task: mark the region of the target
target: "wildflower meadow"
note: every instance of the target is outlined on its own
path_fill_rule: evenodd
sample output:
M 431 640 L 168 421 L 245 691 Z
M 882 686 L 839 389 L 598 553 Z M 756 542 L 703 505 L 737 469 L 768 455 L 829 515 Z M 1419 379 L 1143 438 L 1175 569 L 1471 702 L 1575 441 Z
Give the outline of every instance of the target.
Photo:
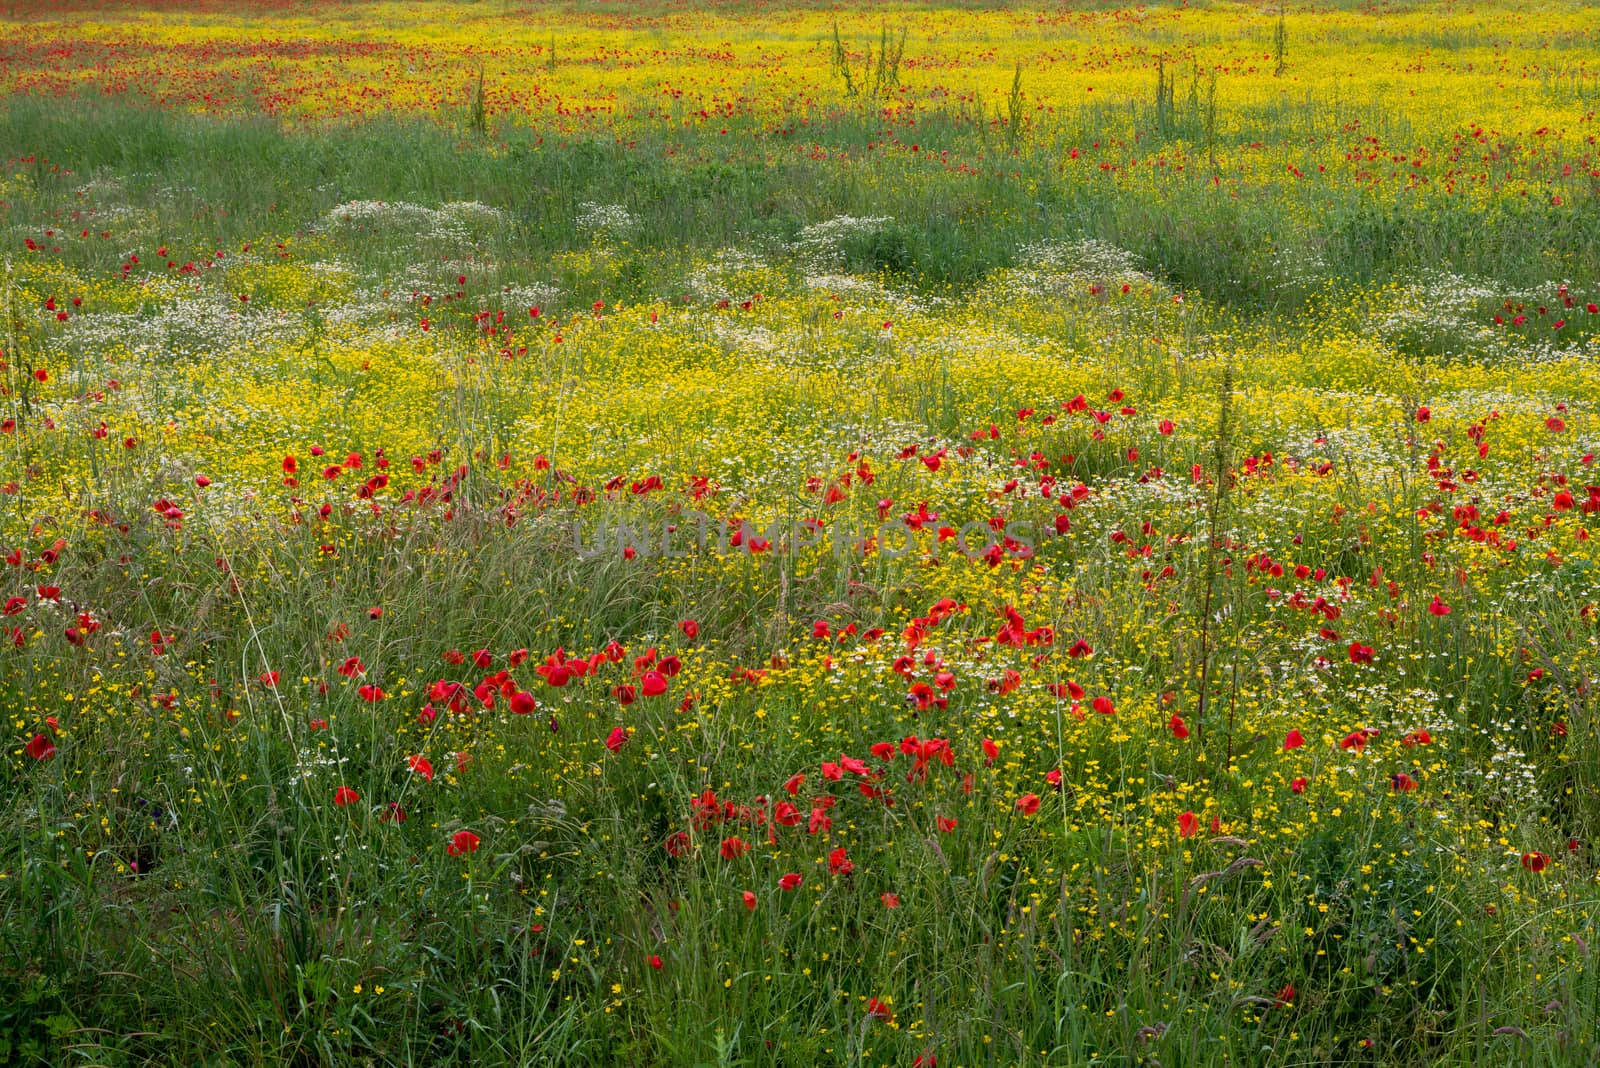
M 1583 0 L 1321 0 L 1317 3 L 682 0 L 5 0 L 0 35 L 0 1064 L 809 1066 L 1600 1065 L 1600 17 Z

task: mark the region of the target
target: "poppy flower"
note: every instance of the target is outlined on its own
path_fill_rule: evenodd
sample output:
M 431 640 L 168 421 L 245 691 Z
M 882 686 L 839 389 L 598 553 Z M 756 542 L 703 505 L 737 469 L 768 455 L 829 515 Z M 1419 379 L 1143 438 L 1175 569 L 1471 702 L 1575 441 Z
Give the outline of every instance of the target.
M 1015 808 L 1024 816 L 1030 816 L 1037 812 L 1041 800 L 1037 794 L 1027 793 L 1016 799 Z
M 1398 772 L 1391 776 L 1391 788 L 1397 792 L 1409 792 L 1416 789 L 1418 784 L 1410 775 L 1404 772 Z
M 720 854 L 723 859 L 732 860 L 744 855 L 750 848 L 749 843 L 735 836 L 724 839 L 720 845 Z
M 989 738 L 983 738 L 981 745 L 982 749 L 985 755 L 985 766 L 992 766 L 998 755 L 999 750 L 996 742 Z
M 447 847 L 447 854 L 453 857 L 459 856 L 476 851 L 479 847 L 481 840 L 477 834 L 467 830 L 461 830 L 453 834 Z
M 1291 791 L 1296 794 L 1303 794 L 1307 788 L 1308 780 L 1304 777 L 1297 777 L 1291 781 L 1290 786 Z
M 1182 718 L 1178 715 L 1174 714 L 1169 721 L 1169 729 L 1175 738 L 1180 740 L 1187 739 L 1190 735 L 1190 731 Z
M 900 905 L 900 899 L 897 894 L 890 892 L 885 892 L 880 895 L 880 900 L 887 909 L 897 909 Z
M 1179 815 L 1177 822 L 1180 837 L 1186 839 L 1192 837 L 1198 833 L 1199 827 L 1199 818 L 1191 811 L 1185 811 Z
M 337 669 L 339 674 L 346 677 L 357 677 L 365 674 L 366 668 L 359 657 L 353 656 L 346 659 Z
M 26 745 L 26 751 L 30 757 L 36 761 L 42 761 L 50 759 L 55 755 L 56 747 L 52 740 L 46 735 L 40 733 L 35 735 Z
M 339 786 L 335 792 L 334 797 L 334 804 L 341 807 L 356 803 L 360 801 L 360 795 L 354 790 L 346 786 Z
M 806 780 L 805 773 L 796 773 L 786 781 L 783 788 L 791 796 L 796 796 L 800 788 Z
M 1412 747 L 1418 745 L 1427 745 L 1432 744 L 1433 740 L 1430 733 L 1425 729 L 1419 729 L 1408 734 L 1401 739 L 1401 745 L 1408 747 Z
M 651 968 L 658 971 L 663 968 L 663 959 L 658 955 L 652 955 L 648 962 Z
M 1274 1005 L 1277 1007 L 1285 1007 L 1294 1001 L 1297 996 L 1297 992 L 1292 983 L 1288 983 L 1277 994 L 1274 999 Z
M 665 676 L 657 671 L 650 671 L 645 673 L 641 679 L 641 689 L 644 696 L 649 697 L 661 696 L 666 693 L 667 685 Z
M 786 891 L 792 891 L 799 888 L 803 882 L 803 876 L 799 873 L 790 872 L 782 876 L 779 881 L 779 886 Z
M 613 753 L 618 753 L 628 741 L 629 735 L 625 728 L 618 726 L 613 729 L 606 741 L 606 747 Z
M 1544 853 L 1535 851 L 1522 854 L 1521 863 L 1524 868 L 1533 873 L 1542 873 L 1549 866 L 1549 857 Z
M 754 892 L 746 890 L 742 895 L 744 906 L 748 911 L 754 911 L 757 907 L 757 896 Z
M 517 715 L 524 715 L 531 714 L 539 706 L 537 701 L 529 692 L 519 690 L 510 697 L 510 710 Z
M 957 820 L 943 817 L 936 817 L 936 826 L 940 833 L 949 833 L 955 829 L 957 825 Z
M 839 875 L 847 875 L 853 872 L 853 862 L 848 858 L 846 849 L 840 847 L 831 851 L 828 858 L 830 874 Z
M 1349 661 L 1354 664 L 1368 664 L 1373 662 L 1374 654 L 1373 648 L 1362 644 L 1358 641 L 1353 641 L 1348 648 Z
M 691 641 L 697 638 L 699 631 L 699 623 L 691 618 L 680 621 L 679 626 L 684 635 Z
M 1451 610 L 1450 606 L 1442 602 L 1437 593 L 1433 598 L 1428 608 L 1430 614 L 1441 617 L 1450 614 Z
M 1378 733 L 1375 729 L 1363 728 L 1352 732 L 1343 738 L 1340 743 L 1341 748 L 1354 751 L 1359 754 L 1364 748 L 1370 738 Z
M 361 699 L 369 703 L 374 703 L 383 700 L 386 696 L 386 692 L 379 687 L 369 684 L 365 684 L 358 688 L 358 693 Z
M 1115 710 L 1114 704 L 1110 698 L 1105 696 L 1097 696 L 1092 701 L 1091 706 L 1095 712 L 1108 716 L 1114 714 Z
M 670 856 L 677 857 L 684 856 L 692 850 L 692 841 L 687 833 L 683 831 L 678 831 L 667 837 L 663 845 Z
M 1283 745 L 1283 749 L 1287 751 L 1302 747 L 1307 743 L 1301 732 L 1297 729 L 1292 729 L 1287 732 Z
M 421 776 L 426 780 L 432 782 L 434 775 L 434 769 L 430 761 L 420 755 L 412 755 L 407 758 L 408 765 L 411 771 Z
M 887 1022 L 893 1021 L 893 1012 L 889 1005 L 878 998 L 874 997 L 869 999 L 867 1007 L 867 1016 Z

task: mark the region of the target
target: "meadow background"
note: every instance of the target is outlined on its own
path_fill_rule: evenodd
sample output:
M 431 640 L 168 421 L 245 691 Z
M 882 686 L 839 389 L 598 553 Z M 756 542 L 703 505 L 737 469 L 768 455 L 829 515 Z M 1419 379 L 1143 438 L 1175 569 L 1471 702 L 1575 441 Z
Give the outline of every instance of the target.
M 0 33 L 0 683 L 0 1062 L 61 1065 L 480 1064 L 802 1065 L 1600 1064 L 1600 727 L 1596 721 L 1600 354 L 1600 23 L 1582 2 L 1184 5 L 176 2 L 6 1 Z

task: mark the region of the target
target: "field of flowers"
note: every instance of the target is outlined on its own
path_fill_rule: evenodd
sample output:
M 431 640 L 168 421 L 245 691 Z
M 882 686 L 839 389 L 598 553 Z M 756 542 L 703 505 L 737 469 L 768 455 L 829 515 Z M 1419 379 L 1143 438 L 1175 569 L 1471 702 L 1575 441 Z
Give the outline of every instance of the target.
M 1065 4 L 346 3 L 339 0 L 9 0 L 0 31 L 0 841 L 0 1064 L 1256 1065 L 1600 1065 L 1600 305 L 1600 23 L 1585 3 Z

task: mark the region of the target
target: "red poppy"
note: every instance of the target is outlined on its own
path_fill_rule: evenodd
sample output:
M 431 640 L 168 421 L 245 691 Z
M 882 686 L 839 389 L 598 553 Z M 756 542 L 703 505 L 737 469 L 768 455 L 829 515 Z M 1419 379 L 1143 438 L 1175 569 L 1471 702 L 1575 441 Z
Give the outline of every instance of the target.
M 957 825 L 957 820 L 943 817 L 936 817 L 936 825 L 938 830 L 942 833 L 948 833 L 954 830 Z
M 846 850 L 841 847 L 831 851 L 828 858 L 830 874 L 839 875 L 849 875 L 853 870 L 853 862 L 848 858 Z
M 613 753 L 619 752 L 628 741 L 629 735 L 625 728 L 618 726 L 613 729 L 605 743 L 607 748 Z
M 1092 701 L 1091 706 L 1095 712 L 1104 715 L 1112 715 L 1115 711 L 1114 705 L 1111 699 L 1106 696 L 1097 696 Z
M 1370 739 L 1378 733 L 1375 729 L 1363 728 L 1352 732 L 1343 738 L 1340 743 L 1341 748 L 1359 753 L 1363 751 L 1365 746 Z
M 359 657 L 353 656 L 346 659 L 337 670 L 339 674 L 348 677 L 356 677 L 365 674 L 366 668 Z
M 1177 822 L 1180 837 L 1186 839 L 1192 837 L 1198 833 L 1199 827 L 1199 818 L 1191 811 L 1185 811 L 1179 815 Z
M 1535 851 L 1522 854 L 1521 863 L 1524 868 L 1533 873 L 1542 873 L 1549 866 L 1549 857 L 1544 853 Z
M 1450 614 L 1451 610 L 1450 606 L 1442 602 L 1439 596 L 1435 594 L 1428 608 L 1430 614 L 1441 617 Z
M 986 766 L 992 766 L 998 755 L 999 750 L 997 744 L 991 738 L 983 738 L 981 746 L 986 758 Z
M 802 884 L 803 878 L 802 874 L 790 872 L 780 877 L 779 884 L 784 891 L 792 891 L 799 888 Z
M 432 782 L 434 775 L 434 769 L 430 761 L 420 755 L 407 756 L 408 765 L 411 771 L 421 776 L 426 780 Z
M 358 688 L 358 693 L 362 700 L 370 703 L 374 703 L 383 700 L 386 696 L 386 692 L 379 687 L 369 684 L 365 684 Z
M 1292 983 L 1288 983 L 1276 995 L 1274 1001 L 1274 1005 L 1278 1007 L 1285 1007 L 1294 1001 L 1297 996 L 1297 992 Z
M 730 837 L 723 840 L 720 845 L 720 854 L 723 859 L 732 860 L 744 855 L 751 848 L 748 843 L 737 837 Z
M 538 700 L 526 691 L 517 690 L 510 698 L 510 710 L 517 715 L 524 715 L 531 714 L 538 706 Z
M 1180 740 L 1187 739 L 1190 735 L 1190 731 L 1182 718 L 1178 715 L 1174 714 L 1169 721 L 1169 729 L 1175 738 Z
M 1408 792 L 1416 789 L 1418 784 L 1410 775 L 1404 772 L 1398 772 L 1391 776 L 1391 788 L 1397 792 Z
M 800 788 L 805 781 L 806 777 L 804 773 L 796 773 L 787 780 L 784 785 L 784 790 L 791 796 L 796 796 Z
M 467 830 L 454 832 L 447 847 L 447 854 L 453 857 L 459 856 L 476 851 L 479 847 L 481 840 L 477 834 Z
M 339 786 L 335 792 L 334 797 L 334 802 L 336 806 L 345 806 L 356 803 L 360 801 L 360 795 L 354 790 L 346 786 Z
M 1037 794 L 1027 793 L 1016 799 L 1015 807 L 1025 817 L 1033 815 L 1039 809 L 1041 800 Z
M 1402 746 L 1410 747 L 1418 745 L 1427 745 L 1431 744 L 1433 740 L 1430 733 L 1425 729 L 1419 729 L 1408 734 L 1401 739 Z
M 1308 780 L 1304 777 L 1298 777 L 1291 781 L 1290 786 L 1291 791 L 1296 794 L 1303 794 L 1307 788 Z
M 1348 649 L 1348 655 L 1351 663 L 1358 664 L 1372 663 L 1374 656 L 1374 651 L 1372 647 L 1361 644 L 1358 640 L 1351 643 Z
M 52 740 L 44 734 L 40 733 L 35 735 L 26 745 L 26 751 L 31 758 L 37 761 L 42 761 L 50 759 L 55 755 L 56 747 Z
M 889 1005 L 878 998 L 874 997 L 869 999 L 867 1007 L 868 1016 L 887 1022 L 893 1021 L 893 1012 Z
M 880 895 L 880 899 L 884 906 L 889 909 L 897 909 L 900 905 L 900 899 L 897 894 L 890 892 L 885 892 Z
M 699 623 L 691 618 L 680 621 L 679 626 L 684 635 L 691 641 L 697 638 L 699 631 Z
M 754 911 L 757 906 L 757 895 L 753 892 L 748 890 L 743 892 L 743 899 L 744 907 L 749 911 Z
M 668 687 L 665 676 L 657 671 L 648 671 L 641 677 L 641 689 L 644 696 L 649 697 L 661 696 L 666 693 Z
M 663 959 L 658 955 L 652 955 L 648 961 L 651 968 L 660 971 L 663 967 Z
M 664 841 L 664 847 L 671 857 L 680 857 L 685 855 L 693 849 L 692 841 L 687 833 L 683 831 L 676 831 Z

